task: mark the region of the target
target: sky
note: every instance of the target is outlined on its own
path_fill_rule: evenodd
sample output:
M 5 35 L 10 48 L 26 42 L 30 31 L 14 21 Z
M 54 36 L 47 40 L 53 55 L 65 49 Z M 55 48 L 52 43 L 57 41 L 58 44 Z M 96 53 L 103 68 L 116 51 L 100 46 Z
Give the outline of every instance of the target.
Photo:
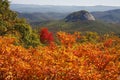
M 120 6 L 120 0 L 8 0 L 13 4 L 31 4 L 44 5 L 69 5 L 72 6 L 70 5 L 81 6 L 91 6 L 100 5 L 113 6 Z

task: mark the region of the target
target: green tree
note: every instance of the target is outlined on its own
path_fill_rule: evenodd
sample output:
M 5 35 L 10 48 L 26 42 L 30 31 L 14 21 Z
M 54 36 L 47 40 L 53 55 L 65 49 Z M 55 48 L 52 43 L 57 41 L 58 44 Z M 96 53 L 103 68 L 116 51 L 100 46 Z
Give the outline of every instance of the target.
M 31 26 L 27 23 L 25 19 L 18 18 L 17 13 L 11 10 L 10 9 L 10 5 L 8 0 L 0 0 L 0 36 L 10 36 L 14 37 L 19 40 L 18 44 L 21 44 L 26 47 L 31 46 L 35 47 L 36 46 L 40 44 L 39 39 L 39 38 L 36 32 L 32 30 Z

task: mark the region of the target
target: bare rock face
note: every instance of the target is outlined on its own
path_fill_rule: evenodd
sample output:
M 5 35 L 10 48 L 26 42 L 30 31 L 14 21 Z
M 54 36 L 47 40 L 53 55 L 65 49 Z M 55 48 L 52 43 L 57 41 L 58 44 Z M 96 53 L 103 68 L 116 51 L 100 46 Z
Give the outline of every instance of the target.
M 73 21 L 71 22 L 80 21 L 95 21 L 95 17 L 90 13 L 87 11 L 84 10 L 80 11 L 72 13 L 65 18 L 65 21 Z

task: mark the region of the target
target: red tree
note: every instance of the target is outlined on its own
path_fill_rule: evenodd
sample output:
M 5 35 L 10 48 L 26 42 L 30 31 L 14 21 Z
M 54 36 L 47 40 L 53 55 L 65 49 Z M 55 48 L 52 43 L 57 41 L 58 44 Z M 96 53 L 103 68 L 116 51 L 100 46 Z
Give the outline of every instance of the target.
M 49 44 L 54 41 L 53 34 L 50 32 L 49 32 L 47 28 L 42 28 L 40 32 L 40 41 L 43 43 L 48 43 Z

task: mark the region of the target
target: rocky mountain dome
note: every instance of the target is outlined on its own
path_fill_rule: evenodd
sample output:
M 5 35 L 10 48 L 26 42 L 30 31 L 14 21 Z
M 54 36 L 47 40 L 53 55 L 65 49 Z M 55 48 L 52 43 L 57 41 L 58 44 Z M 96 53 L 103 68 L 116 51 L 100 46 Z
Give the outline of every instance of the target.
M 72 13 L 65 18 L 65 21 L 68 21 L 66 22 L 71 21 L 73 22 L 78 21 L 95 21 L 95 17 L 90 13 L 88 11 L 82 10 L 81 11 L 75 12 Z

